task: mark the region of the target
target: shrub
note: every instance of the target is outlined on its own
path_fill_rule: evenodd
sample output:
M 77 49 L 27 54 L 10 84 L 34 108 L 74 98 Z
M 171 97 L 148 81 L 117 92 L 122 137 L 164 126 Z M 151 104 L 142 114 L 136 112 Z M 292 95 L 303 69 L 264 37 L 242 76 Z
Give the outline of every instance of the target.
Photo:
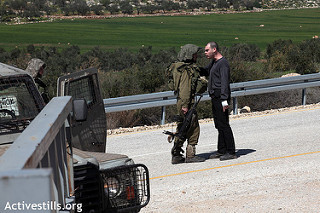
M 246 61 L 256 61 L 260 56 L 260 49 L 257 45 L 242 43 L 238 43 L 240 44 L 235 44 L 233 45 L 229 48 L 227 48 L 226 55 L 226 56 L 229 60 Z
M 90 10 L 94 12 L 95 15 L 103 15 L 104 13 L 103 9 L 104 9 L 102 5 L 92 5 L 90 8 Z
M 298 45 L 301 50 L 302 50 L 303 54 L 307 55 L 309 59 L 310 60 L 315 63 L 320 63 L 320 40 L 319 38 L 316 38 L 308 40 L 302 42 Z
M 291 69 L 300 74 L 307 74 L 316 72 L 316 64 L 312 59 L 312 53 L 308 53 L 305 49 L 300 48 L 297 46 L 294 47 L 296 48 L 292 48 L 287 54 L 287 61 Z
M 236 82 L 243 82 L 256 80 L 263 79 L 267 78 L 268 74 L 265 70 L 265 65 L 260 63 L 262 62 L 250 62 L 234 61 L 230 61 L 231 77 L 231 82 L 235 83 Z
M 289 47 L 293 45 L 293 42 L 290 40 L 284 40 L 280 39 L 275 41 L 271 44 L 268 44 L 267 48 L 266 49 L 266 53 L 265 57 L 266 59 L 270 59 L 275 52 L 286 53 Z
M 271 72 L 280 72 L 289 70 L 289 64 L 288 59 L 286 54 L 277 50 L 278 51 L 275 51 L 269 59 L 268 62 L 268 70 Z
M 0 62 L 5 63 L 6 63 L 9 58 L 9 54 L 5 51 L 6 50 L 1 47 L 0 48 Z

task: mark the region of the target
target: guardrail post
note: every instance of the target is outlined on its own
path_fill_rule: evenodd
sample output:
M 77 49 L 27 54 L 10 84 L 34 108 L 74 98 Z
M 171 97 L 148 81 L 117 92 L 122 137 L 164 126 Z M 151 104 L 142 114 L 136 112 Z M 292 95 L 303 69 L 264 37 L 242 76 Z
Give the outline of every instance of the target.
M 164 125 L 165 123 L 165 106 L 162 106 L 162 110 L 161 121 L 161 125 Z
M 161 122 L 160 124 L 163 125 L 165 124 L 165 113 L 166 109 L 165 106 L 162 106 Z M 168 98 L 166 97 L 164 98 L 162 99 L 164 100 L 168 100 Z
M 233 97 L 233 114 L 236 115 L 238 114 L 238 110 L 237 97 Z
M 306 92 L 306 88 L 302 89 L 302 105 L 306 105 L 306 96 L 307 96 Z

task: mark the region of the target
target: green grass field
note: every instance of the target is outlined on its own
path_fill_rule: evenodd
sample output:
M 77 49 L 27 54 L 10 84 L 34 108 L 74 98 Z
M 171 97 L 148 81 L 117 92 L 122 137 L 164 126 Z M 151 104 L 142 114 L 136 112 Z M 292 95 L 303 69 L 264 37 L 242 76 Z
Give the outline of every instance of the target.
M 57 20 L 53 22 L 33 24 L 17 25 L 10 25 L 0 24 L 0 47 L 10 50 L 17 46 L 26 46 L 30 44 L 39 45 L 64 47 L 68 45 L 78 45 L 83 52 L 97 46 L 108 49 L 125 48 L 135 51 L 143 46 L 152 46 L 154 51 L 165 49 L 172 47 L 176 48 L 187 43 L 193 43 L 200 46 L 204 46 L 208 42 L 212 40 L 216 41 L 222 46 L 229 46 L 235 43 L 245 43 L 256 44 L 263 50 L 267 45 L 278 39 L 290 39 L 296 42 L 308 39 L 320 34 L 320 8 L 316 9 L 285 10 L 277 11 L 268 11 L 256 13 L 228 14 L 219 14 L 192 16 L 178 16 L 172 17 L 168 16 L 125 18 L 117 18 L 98 20 Z M 259 26 L 264 24 L 264 28 Z

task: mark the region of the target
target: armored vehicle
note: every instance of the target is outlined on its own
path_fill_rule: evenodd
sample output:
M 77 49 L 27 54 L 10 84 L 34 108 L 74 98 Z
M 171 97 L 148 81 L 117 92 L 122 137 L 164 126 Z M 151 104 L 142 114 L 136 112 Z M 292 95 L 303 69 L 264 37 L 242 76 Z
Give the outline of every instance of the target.
M 32 77 L 22 70 L 0 63 L 0 147 L 0 157 L 10 145 L 18 136 L 38 114 L 42 110 L 45 105 L 41 96 L 38 91 L 32 78 Z
M 87 70 L 76 72 L 58 79 L 58 96 L 73 96 L 73 113 L 69 115 L 67 129 L 67 138 L 70 154 L 73 160 L 73 175 L 72 179 L 75 190 L 71 196 L 75 196 L 75 203 L 81 203 L 83 212 L 139 212 L 141 208 L 147 205 L 150 199 L 149 180 L 149 175 L 147 167 L 142 164 L 135 164 L 132 159 L 125 155 L 110 153 L 106 153 L 106 115 L 104 111 L 104 106 L 100 91 L 97 70 L 92 68 Z M 40 112 L 44 108 L 45 104 L 31 76 L 24 71 L 17 68 L 0 63 L 0 156 L 4 153 L 17 137 Z

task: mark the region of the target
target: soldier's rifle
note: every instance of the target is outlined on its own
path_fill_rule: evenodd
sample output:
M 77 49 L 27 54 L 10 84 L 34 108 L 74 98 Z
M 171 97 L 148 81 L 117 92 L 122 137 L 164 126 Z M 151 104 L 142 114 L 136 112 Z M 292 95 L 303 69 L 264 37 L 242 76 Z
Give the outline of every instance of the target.
M 196 94 L 195 98 L 196 97 L 199 96 L 199 98 L 196 98 L 196 100 L 192 107 L 186 114 L 183 120 L 181 127 L 178 127 L 178 129 L 177 133 L 172 132 L 165 130 L 164 129 L 163 133 L 169 135 L 168 140 L 171 143 L 174 139 L 174 137 L 177 137 L 182 140 L 186 140 L 187 134 L 192 124 L 193 118 L 193 116 L 197 113 L 196 108 L 200 101 L 203 96 L 202 94 Z

